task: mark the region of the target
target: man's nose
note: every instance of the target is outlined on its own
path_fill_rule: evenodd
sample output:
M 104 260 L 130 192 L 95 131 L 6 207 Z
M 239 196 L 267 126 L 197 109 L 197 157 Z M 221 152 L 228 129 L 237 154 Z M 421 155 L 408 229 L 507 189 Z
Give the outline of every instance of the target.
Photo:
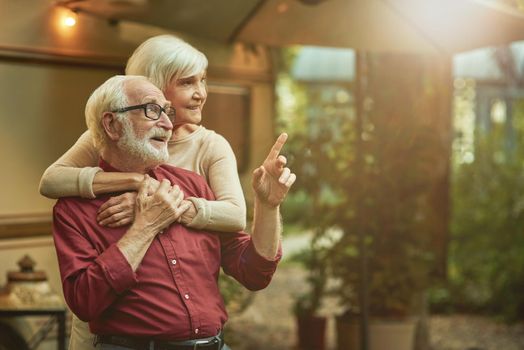
M 173 128 L 173 124 L 171 120 L 165 112 L 162 112 L 160 117 L 158 120 L 157 125 L 167 130 L 172 130 Z

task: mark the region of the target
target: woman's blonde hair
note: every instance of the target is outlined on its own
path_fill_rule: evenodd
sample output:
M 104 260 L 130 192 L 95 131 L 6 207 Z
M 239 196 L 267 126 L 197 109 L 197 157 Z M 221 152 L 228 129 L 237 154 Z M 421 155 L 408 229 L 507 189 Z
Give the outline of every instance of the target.
M 159 35 L 151 38 L 142 43 L 134 52 L 128 60 L 126 68 L 126 75 L 140 75 L 148 77 L 150 81 L 164 92 L 172 79 L 183 78 L 197 74 L 207 69 L 208 61 L 204 54 L 183 40 L 172 35 Z

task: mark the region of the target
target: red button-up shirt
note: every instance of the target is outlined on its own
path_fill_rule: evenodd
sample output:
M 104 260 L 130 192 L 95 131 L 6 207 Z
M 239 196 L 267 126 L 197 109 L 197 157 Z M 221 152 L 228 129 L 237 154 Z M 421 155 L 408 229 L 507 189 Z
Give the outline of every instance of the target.
M 92 199 L 85 199 L 74 197 L 60 199 L 54 207 L 53 231 L 60 269 L 65 299 L 73 312 L 81 319 L 89 322 L 91 333 L 103 335 L 128 335 L 166 340 L 177 340 L 215 336 L 227 320 L 227 314 L 217 283 L 220 267 L 250 290 L 257 290 L 266 287 L 270 281 L 281 256 L 281 250 L 274 261 L 268 260 L 257 253 L 250 236 L 245 233 L 218 233 L 191 229 L 175 223 L 156 236 L 145 255 L 138 269 L 134 272 L 116 244 L 129 227 L 109 228 L 98 225 L 96 218 L 98 208 L 115 193 Z M 158 180 L 166 179 L 180 187 L 187 197 L 200 197 L 212 200 L 214 196 L 204 179 L 198 174 L 163 164 L 148 173 Z M 102 162 L 103 169 L 114 171 L 110 166 Z

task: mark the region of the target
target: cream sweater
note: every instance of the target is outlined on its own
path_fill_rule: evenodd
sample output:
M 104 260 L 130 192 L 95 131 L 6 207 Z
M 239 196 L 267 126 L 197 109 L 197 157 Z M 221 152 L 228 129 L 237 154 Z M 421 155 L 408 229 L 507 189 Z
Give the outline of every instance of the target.
M 210 201 L 200 198 L 187 198 L 194 203 L 198 213 L 188 226 L 198 228 L 220 231 L 233 232 L 245 229 L 246 206 L 237 171 L 236 160 L 233 151 L 225 138 L 215 132 L 199 126 L 197 130 L 182 138 L 174 141 L 170 141 L 168 145 L 170 156 L 168 163 L 175 166 L 196 172 L 204 177 L 215 194 L 216 200 Z M 80 196 L 86 198 L 95 198 L 92 187 L 94 175 L 103 169 L 98 168 L 99 155 L 93 144 L 89 131 L 86 131 L 70 149 L 44 172 L 40 184 L 40 192 L 48 198 L 58 198 L 68 196 Z

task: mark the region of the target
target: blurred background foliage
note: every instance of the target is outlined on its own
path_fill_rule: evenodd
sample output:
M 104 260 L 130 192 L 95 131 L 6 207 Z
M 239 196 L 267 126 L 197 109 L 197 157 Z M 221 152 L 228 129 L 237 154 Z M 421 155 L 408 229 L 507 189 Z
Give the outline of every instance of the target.
M 524 319 L 524 221 L 524 99 L 514 98 L 515 85 L 502 85 L 489 97 L 478 93 L 481 88 L 475 80 L 441 78 L 446 74 L 433 59 L 406 55 L 376 54 L 366 56 L 366 87 L 361 97 L 362 113 L 358 119 L 354 82 L 306 82 L 295 79 L 290 72 L 301 47 L 281 50 L 277 87 L 279 129 L 291 135 L 286 147 L 289 164 L 299 177 L 295 189 L 283 206 L 284 222 L 295 232 L 309 232 L 313 243 L 302 261 L 311 272 L 310 289 L 299 301 L 314 312 L 326 291 L 339 297 L 346 311 L 358 311 L 359 261 L 365 243 L 369 260 L 370 311 L 374 314 L 404 314 L 410 312 L 416 294 L 427 290 L 429 306 L 433 312 L 473 312 L 490 314 L 512 321 Z M 446 107 L 453 113 L 453 125 L 446 125 Z M 486 113 L 478 113 L 479 98 L 490 110 Z M 326 282 L 326 275 L 334 282 L 328 290 L 318 287 Z
M 334 83 L 324 82 L 306 83 L 294 81 L 290 76 L 287 61 L 292 60 L 293 52 L 284 52 L 278 91 L 281 128 L 291 135 L 287 148 L 291 165 L 298 176 L 297 190 L 286 203 L 283 209 L 285 221 L 299 223 L 312 232 L 314 242 L 325 240 L 325 244 L 312 244 L 313 255 L 326 257 L 316 261 L 335 283 L 331 291 L 337 295 L 345 311 L 358 312 L 358 291 L 362 283 L 359 269 L 364 243 L 369 257 L 369 269 L 370 311 L 377 315 L 405 315 L 411 313 L 414 297 L 428 286 L 432 276 L 433 255 L 430 247 L 434 215 L 430 199 L 436 178 L 445 171 L 446 153 L 442 151 L 440 135 L 434 122 L 436 113 L 430 109 L 438 98 L 432 76 L 432 60 L 408 55 L 370 55 L 367 59 L 367 86 L 362 98 L 362 117 L 357 118 L 354 84 L 343 82 Z M 311 281 L 311 299 L 306 305 L 319 305 L 318 279 Z M 308 263 L 307 268 L 317 275 L 317 271 Z
M 434 303 L 433 308 L 439 311 L 463 311 L 493 314 L 508 321 L 524 320 L 524 234 L 524 99 L 507 99 L 508 89 L 502 89 L 500 95 L 490 102 L 491 109 L 485 120 L 474 119 L 473 108 L 477 98 L 475 81 L 468 80 L 455 85 L 455 129 L 458 135 L 455 139 L 453 157 L 451 238 L 449 248 L 449 276 L 447 288 L 435 288 L 432 294 Z

